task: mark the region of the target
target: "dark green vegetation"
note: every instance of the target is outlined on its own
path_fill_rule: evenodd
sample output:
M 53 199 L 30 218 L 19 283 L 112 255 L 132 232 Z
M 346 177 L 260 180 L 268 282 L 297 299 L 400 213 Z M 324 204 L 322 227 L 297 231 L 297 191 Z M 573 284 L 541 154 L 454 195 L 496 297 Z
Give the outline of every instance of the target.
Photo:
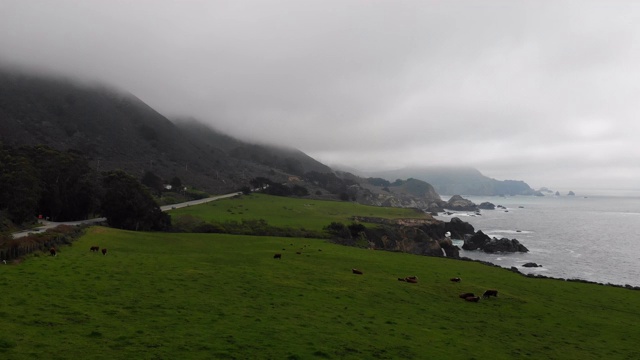
M 640 293 L 625 289 L 547 279 L 530 279 L 504 270 L 470 262 L 345 247 L 311 239 L 133 232 L 97 227 L 71 246 L 61 248 L 57 256 L 31 256 L 19 265 L 0 265 L 0 350 L 6 359 L 48 358 L 137 359 L 179 358 L 184 359 L 427 359 L 545 359 L 634 359 L 640 356 L 636 340 L 640 337 Z M 499 289 L 499 297 L 470 304 L 458 298 L 460 292 L 480 293 L 489 288 Z M 93 244 L 110 249 L 106 256 L 88 251 Z M 418 284 L 396 281 L 396 277 L 419 276 Z M 361 269 L 365 275 L 352 275 L 351 268 Z M 461 283 L 450 282 L 449 277 L 462 277 Z M 282 260 L 272 259 L 275 252 L 282 253 Z
M 99 176 L 88 164 L 85 158 L 73 151 L 61 152 L 45 146 L 26 147 L 16 148 L 4 147 L 0 143 L 0 211 L 4 211 L 12 222 L 19 223 L 31 221 L 40 213 L 54 221 L 63 221 L 87 219 L 91 215 L 99 211 L 99 200 L 100 195 Z
M 161 211 L 145 187 L 132 177 L 122 171 L 112 171 L 105 174 L 103 178 L 103 185 L 105 190 L 105 194 L 102 200 L 102 212 L 107 221 L 110 226 L 128 230 L 145 231 L 155 230 L 160 231 L 169 229 L 171 222 L 170 216 Z
M 170 221 L 169 217 L 162 213 L 146 187 L 129 175 L 121 171 L 111 171 L 99 173 L 90 167 L 86 159 L 73 151 L 61 152 L 45 146 L 11 148 L 0 145 L 0 231 L 7 231 L 15 225 L 29 225 L 35 221 L 37 215 L 52 221 L 64 221 L 81 220 L 99 215 L 105 216 L 111 226 L 125 229 L 140 230 L 162 230 L 168 228 Z

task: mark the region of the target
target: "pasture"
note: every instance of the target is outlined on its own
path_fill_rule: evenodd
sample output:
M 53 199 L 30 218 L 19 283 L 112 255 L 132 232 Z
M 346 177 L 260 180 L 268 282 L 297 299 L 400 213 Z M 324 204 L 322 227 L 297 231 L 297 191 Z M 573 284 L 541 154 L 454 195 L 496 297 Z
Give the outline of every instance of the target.
M 20 265 L 0 265 L 0 353 L 8 359 L 393 359 L 640 359 L 640 292 L 625 289 L 547 279 L 531 279 L 500 269 L 476 263 L 346 247 L 312 239 L 237 236 L 213 234 L 136 233 L 95 226 L 71 246 L 60 248 L 56 257 L 41 254 L 27 257 Z M 469 291 L 478 294 L 493 287 L 499 291 L 499 296 L 473 303 L 458 299 L 458 294 Z M 89 250 L 95 244 L 109 249 L 107 256 Z M 397 281 L 397 277 L 418 276 L 418 284 Z M 352 275 L 352 268 L 362 269 L 364 275 Z M 282 253 L 282 259 L 273 259 L 274 253 Z M 453 277 L 461 277 L 461 282 L 449 281 Z
M 257 194 L 220 200 L 201 205 L 181 208 L 169 212 L 174 219 L 188 215 L 210 222 L 220 222 L 263 219 L 270 225 L 278 227 L 304 228 L 310 230 L 321 231 L 332 222 L 341 222 L 345 224 L 350 224 L 354 215 L 366 217 L 374 217 L 390 219 L 405 218 L 426 219 L 427 215 L 415 209 L 368 206 L 350 202 L 302 199 Z

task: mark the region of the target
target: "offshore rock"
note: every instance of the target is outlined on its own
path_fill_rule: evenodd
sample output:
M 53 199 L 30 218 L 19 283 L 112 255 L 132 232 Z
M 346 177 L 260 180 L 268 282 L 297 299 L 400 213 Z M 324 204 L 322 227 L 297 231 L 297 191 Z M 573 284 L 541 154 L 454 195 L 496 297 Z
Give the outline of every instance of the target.
M 463 243 L 462 249 L 467 250 L 473 250 L 482 249 L 487 242 L 491 241 L 491 238 L 485 234 L 479 229 L 474 235 L 464 240 L 464 245 Z
M 465 211 L 474 211 L 478 210 L 478 206 L 469 200 L 463 198 L 459 195 L 453 195 L 444 207 L 450 210 Z
M 461 219 L 457 217 L 452 217 L 449 223 L 445 223 L 444 230 L 445 232 L 449 232 L 451 233 L 450 237 L 454 239 L 463 239 L 467 237 L 467 235 L 471 235 L 475 233 L 474 227 L 470 224 L 461 220 Z
M 542 267 L 542 265 L 538 265 L 538 264 L 533 262 L 529 262 L 524 264 L 521 266 L 530 268 L 533 267 Z
M 512 239 L 504 238 L 498 239 L 494 237 L 487 243 L 483 244 L 482 250 L 487 253 L 504 252 L 528 252 L 529 250 L 516 239 Z
M 493 203 L 489 202 L 484 202 L 478 205 L 479 210 L 480 209 L 487 210 L 494 210 L 496 206 Z
M 478 231 L 472 236 L 465 240 L 462 248 L 465 250 L 481 250 L 487 253 L 504 252 L 528 252 L 529 250 L 517 240 L 504 238 L 499 239 L 495 238 L 491 238 L 481 231 Z

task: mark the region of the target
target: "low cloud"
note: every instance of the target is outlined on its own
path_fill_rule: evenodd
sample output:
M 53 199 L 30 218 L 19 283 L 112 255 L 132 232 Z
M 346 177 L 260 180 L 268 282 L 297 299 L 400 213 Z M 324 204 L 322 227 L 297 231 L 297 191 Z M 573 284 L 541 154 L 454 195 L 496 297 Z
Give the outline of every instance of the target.
M 632 15 L 640 12 L 640 5 L 632 2 L 570 1 L 543 2 L 477 1 L 187 1 L 67 1 L 4 0 L 0 5 L 0 60 L 110 84 L 131 92 L 168 117 L 190 115 L 232 135 L 250 140 L 292 145 L 325 162 L 366 169 L 445 164 L 474 166 L 487 175 L 501 179 L 522 179 L 534 186 L 638 187 L 640 149 L 635 145 L 639 134 L 637 97 L 640 80 L 640 25 Z

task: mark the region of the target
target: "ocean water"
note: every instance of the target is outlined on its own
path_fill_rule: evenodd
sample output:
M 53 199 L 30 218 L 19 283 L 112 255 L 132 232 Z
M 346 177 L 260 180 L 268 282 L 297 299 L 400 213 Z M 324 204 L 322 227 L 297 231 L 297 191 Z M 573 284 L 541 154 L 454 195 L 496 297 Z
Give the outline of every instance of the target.
M 623 196 L 607 194 L 603 195 L 587 195 L 576 192 L 577 196 L 550 196 L 540 197 L 528 196 L 492 197 L 462 196 L 478 204 L 486 201 L 506 207 L 507 211 L 501 209 L 481 211 L 479 216 L 471 212 L 457 212 L 452 215 L 439 214 L 436 218 L 446 221 L 456 216 L 473 225 L 476 231 L 481 230 L 491 237 L 517 239 L 529 249 L 529 253 L 511 253 L 487 254 L 481 251 L 460 251 L 461 256 L 490 262 L 507 268 L 514 266 L 522 273 L 533 273 L 557 278 L 578 279 L 622 285 L 640 286 L 640 193 Z M 536 268 L 521 267 L 529 261 L 543 266 Z M 461 247 L 462 241 L 453 241 Z M 449 200 L 448 196 L 442 196 L 443 200 Z

